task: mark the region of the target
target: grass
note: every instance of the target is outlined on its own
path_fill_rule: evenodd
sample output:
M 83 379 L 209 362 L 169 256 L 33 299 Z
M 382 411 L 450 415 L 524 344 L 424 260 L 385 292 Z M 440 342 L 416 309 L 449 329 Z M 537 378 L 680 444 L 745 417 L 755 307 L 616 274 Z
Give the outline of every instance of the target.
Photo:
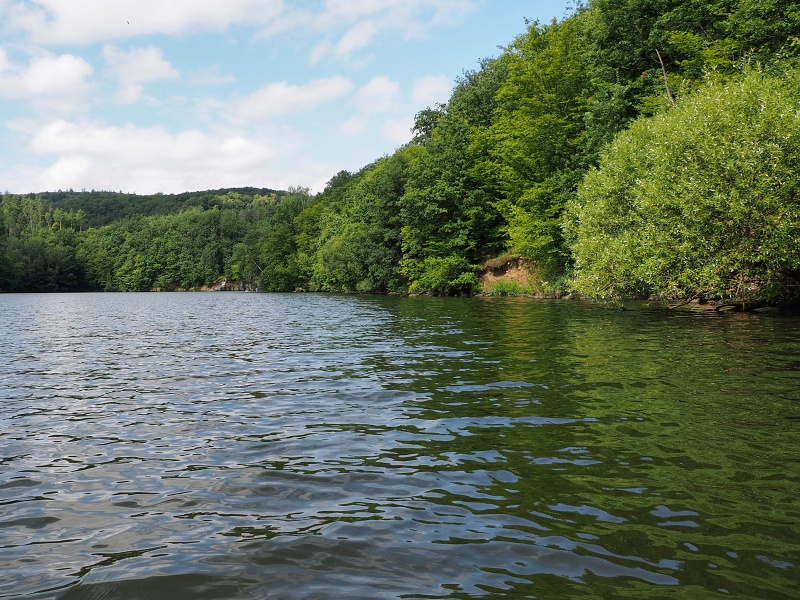
M 523 285 L 515 281 L 496 281 L 487 288 L 486 293 L 491 296 L 504 296 L 529 295 L 533 293 L 533 288 L 529 285 Z

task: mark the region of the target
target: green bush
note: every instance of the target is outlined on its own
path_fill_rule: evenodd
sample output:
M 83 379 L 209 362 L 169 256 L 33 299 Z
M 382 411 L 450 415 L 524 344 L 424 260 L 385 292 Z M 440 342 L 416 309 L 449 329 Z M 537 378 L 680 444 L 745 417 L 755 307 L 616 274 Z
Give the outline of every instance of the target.
M 445 257 L 429 257 L 424 259 L 415 274 L 416 276 L 409 287 L 409 293 L 425 293 L 437 295 L 452 295 L 472 293 L 479 283 L 476 274 L 478 267 L 472 265 L 462 257 L 452 255 Z
M 751 72 L 733 83 L 707 82 L 702 88 L 665 113 L 635 122 L 630 129 L 619 135 L 601 157 L 599 167 L 587 173 L 565 224 L 575 260 L 574 290 L 597 298 L 612 299 L 653 294 L 672 299 L 703 297 L 744 304 L 778 304 L 797 302 L 800 282 L 800 83 L 794 74 L 780 78 Z

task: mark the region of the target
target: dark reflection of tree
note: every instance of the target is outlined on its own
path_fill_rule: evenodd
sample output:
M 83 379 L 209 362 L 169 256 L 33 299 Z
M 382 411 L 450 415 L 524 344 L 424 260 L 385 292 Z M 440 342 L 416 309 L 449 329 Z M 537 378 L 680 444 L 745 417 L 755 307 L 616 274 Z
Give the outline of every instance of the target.
M 779 317 L 693 314 L 640 306 L 626 312 L 571 302 L 533 302 L 517 299 L 388 299 L 387 307 L 396 319 L 394 333 L 413 350 L 402 365 L 392 364 L 392 355 L 374 357 L 376 371 L 402 371 L 406 379 L 390 385 L 417 393 L 403 408 L 413 434 L 408 442 L 385 450 L 375 463 L 436 473 L 453 487 L 433 489 L 421 500 L 436 505 L 464 507 L 473 517 L 462 522 L 490 539 L 566 548 L 579 555 L 602 557 L 613 564 L 671 577 L 687 589 L 790 597 L 789 586 L 800 564 L 797 495 L 800 477 L 786 465 L 796 465 L 798 427 L 788 416 L 797 415 L 798 357 L 797 322 Z M 589 570 L 582 579 L 598 590 L 621 585 L 611 577 Z M 624 578 L 626 593 L 647 595 L 642 578 Z M 499 515 L 503 525 L 497 531 L 482 526 Z M 469 533 L 450 542 L 477 543 Z
M 797 431 L 785 417 L 791 410 L 791 401 L 773 393 L 770 371 L 797 373 L 792 369 L 785 370 L 786 357 L 774 352 L 786 342 L 782 327 L 790 324 L 796 333 L 797 323 L 766 317 L 710 316 L 640 310 L 610 314 L 601 320 L 572 322 L 569 334 L 583 359 L 577 371 L 583 384 L 563 390 L 596 422 L 583 424 L 576 440 L 601 462 L 583 475 L 579 499 L 631 517 L 623 527 L 604 528 L 603 544 L 641 548 L 677 561 L 681 582 L 716 589 L 737 589 L 758 595 L 759 586 L 797 561 L 796 526 L 797 511 L 789 507 L 799 479 L 786 476 L 785 464 L 795 460 L 790 439 L 797 440 Z M 615 383 L 616 387 L 596 386 L 597 382 Z M 782 390 L 800 389 L 796 384 Z

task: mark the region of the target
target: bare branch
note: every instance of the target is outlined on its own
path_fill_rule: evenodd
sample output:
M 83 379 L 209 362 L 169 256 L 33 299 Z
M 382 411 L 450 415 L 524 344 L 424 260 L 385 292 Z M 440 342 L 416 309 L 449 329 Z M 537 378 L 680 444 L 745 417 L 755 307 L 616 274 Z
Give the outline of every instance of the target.
M 660 62 L 665 84 L 667 98 L 673 108 L 675 108 L 676 104 L 670 90 L 667 78 L 667 75 L 664 63 L 659 51 L 656 49 L 659 61 Z

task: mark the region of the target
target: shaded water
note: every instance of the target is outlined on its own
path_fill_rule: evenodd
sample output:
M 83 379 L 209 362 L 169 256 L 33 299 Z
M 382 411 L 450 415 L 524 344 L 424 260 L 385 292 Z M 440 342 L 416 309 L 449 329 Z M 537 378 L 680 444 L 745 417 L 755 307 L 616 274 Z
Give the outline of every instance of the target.
M 68 599 L 355 598 L 797 598 L 800 594 L 800 319 L 775 315 L 722 315 L 683 313 L 641 307 L 623 312 L 574 302 L 487 298 L 455 299 L 204 293 L 200 294 L 0 295 L 0 598 Z

